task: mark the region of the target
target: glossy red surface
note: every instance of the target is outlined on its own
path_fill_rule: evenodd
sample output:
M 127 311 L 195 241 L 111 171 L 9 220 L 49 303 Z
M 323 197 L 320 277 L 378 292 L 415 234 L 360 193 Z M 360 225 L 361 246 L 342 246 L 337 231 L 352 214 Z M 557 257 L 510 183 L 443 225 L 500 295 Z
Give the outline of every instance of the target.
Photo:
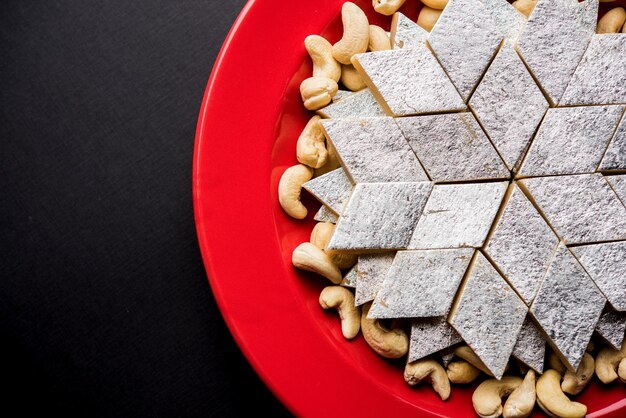
M 311 33 L 321 34 L 332 42 L 339 39 L 341 31 L 340 11 L 342 2 L 337 0 L 294 1 L 274 0 L 249 1 L 234 25 L 215 64 L 205 95 L 198 122 L 193 172 L 193 184 L 196 224 L 201 249 L 211 286 L 226 321 L 239 346 L 260 376 L 285 405 L 298 416 L 318 417 L 335 416 L 402 416 L 475 417 L 470 398 L 474 387 L 454 387 L 449 402 L 443 403 L 427 385 L 411 389 L 402 378 L 403 364 L 382 359 L 372 352 L 361 336 L 350 342 L 342 337 L 337 314 L 323 311 L 318 304 L 319 291 L 328 284 L 324 279 L 295 270 L 291 263 L 291 253 L 298 244 L 307 240 L 314 223 L 312 218 L 319 205 L 311 199 L 305 200 L 310 210 L 306 221 L 295 221 L 284 214 L 277 200 L 277 185 L 283 170 L 296 163 L 295 148 L 297 138 L 311 114 L 303 108 L 299 93 L 299 83 L 310 74 L 311 66 L 302 41 Z M 615 417 L 626 415 L 626 394 L 623 385 L 602 386 L 595 381 L 578 399 L 588 405 L 592 416 Z M 390 18 L 373 13 L 370 1 L 357 1 L 376 24 L 389 28 Z M 401 10 L 413 18 L 417 17 L 418 1 L 408 0 Z

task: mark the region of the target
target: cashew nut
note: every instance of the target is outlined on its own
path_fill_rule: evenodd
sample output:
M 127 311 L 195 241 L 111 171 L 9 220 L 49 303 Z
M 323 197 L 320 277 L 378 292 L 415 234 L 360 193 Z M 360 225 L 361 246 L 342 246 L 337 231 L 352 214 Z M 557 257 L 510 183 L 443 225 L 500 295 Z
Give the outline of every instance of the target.
M 609 347 L 603 348 L 597 355 L 595 363 L 595 372 L 599 379 L 605 384 L 611 383 L 619 377 L 616 371 L 623 359 L 626 359 L 626 343 L 624 343 L 619 351 Z
M 426 378 L 431 383 L 434 390 L 444 402 L 449 398 L 451 389 L 449 380 L 445 370 L 437 361 L 430 359 L 421 359 L 407 364 L 404 371 L 404 379 L 409 385 L 414 386 Z
M 326 148 L 328 152 L 328 156 L 326 164 L 315 170 L 315 177 L 325 174 L 340 167 L 341 165 L 338 156 L 334 147 L 331 142 L 327 141 L 326 144 Z
M 360 315 L 359 308 L 355 306 L 355 301 L 353 293 L 345 287 L 337 286 L 329 286 L 324 288 L 320 294 L 319 303 L 323 309 L 336 308 L 341 320 L 343 336 L 347 339 L 351 339 L 357 336 L 360 329 Z
M 341 271 L 337 268 L 328 255 L 311 243 L 302 243 L 293 251 L 292 258 L 292 262 L 295 267 L 304 270 L 316 273 L 328 279 L 335 284 L 339 284 L 342 279 Z
M 347 269 L 355 265 L 358 260 L 358 254 L 347 253 L 336 250 L 328 250 L 326 249 L 329 242 L 335 229 L 335 225 L 329 222 L 318 222 L 312 230 L 310 241 L 312 244 L 321 249 L 327 254 L 338 268 L 343 269 Z
M 577 370 L 575 373 L 568 370 L 565 373 L 561 386 L 563 392 L 572 395 L 576 395 L 580 393 L 590 381 L 594 374 L 595 364 L 593 357 L 589 353 L 585 353 Z
M 358 91 L 364 89 L 366 85 L 363 79 L 359 73 L 353 65 L 343 65 L 342 68 L 341 81 L 345 87 L 352 91 Z
M 389 16 L 396 12 L 404 3 L 407 0 L 373 0 L 372 3 L 374 10 L 379 13 L 384 15 Z
M 304 103 L 304 107 L 309 110 L 316 110 L 321 108 L 330 103 L 338 88 L 337 82 L 332 79 L 324 77 L 310 77 L 303 81 L 300 86 L 300 91 L 302 99 Z
M 343 64 L 350 64 L 350 59 L 354 54 L 366 52 L 369 41 L 369 23 L 366 15 L 357 5 L 351 2 L 345 2 L 342 7 L 343 36 L 341 40 L 334 44 L 332 48 L 332 55 L 337 61 Z
M 421 10 L 418 16 L 417 22 L 416 23 L 424 29 L 429 32 L 430 32 L 436 23 L 440 16 L 443 10 L 438 10 L 425 6 Z
M 470 347 L 466 346 L 462 346 L 455 349 L 454 354 L 458 357 L 466 361 L 478 369 L 482 371 L 490 376 L 494 376 L 491 372 L 487 367 L 473 351 Z
M 325 137 L 323 131 L 319 122 L 321 118 L 316 115 L 311 118 L 299 136 L 296 147 L 297 158 L 299 162 L 313 168 L 318 168 L 322 166 L 326 163 L 328 156 L 328 152 L 325 143 Z
M 587 344 L 586 352 L 588 352 L 590 353 L 594 351 L 595 347 L 595 345 L 593 341 L 589 341 L 588 346 Z
M 530 415 L 534 407 L 536 400 L 535 377 L 535 373 L 532 369 L 527 372 L 523 381 L 510 395 L 504 405 L 503 412 L 503 418 L 525 418 Z
M 299 164 L 288 168 L 283 174 L 278 185 L 278 196 L 279 202 L 284 211 L 290 216 L 297 219 L 304 219 L 307 214 L 307 210 L 300 200 L 302 185 L 313 177 L 313 170 L 309 167 L 303 164 Z
M 307 51 L 311 58 L 313 65 L 313 70 L 312 75 L 316 77 L 324 77 L 332 79 L 336 82 L 338 82 L 341 74 L 341 65 L 332 57 L 332 45 L 324 38 L 318 35 L 310 35 L 305 38 L 304 44 Z
M 560 359 L 557 355 L 557 354 L 551 351 L 550 351 L 548 355 L 548 368 L 555 370 L 560 374 L 563 375 L 567 369 Z
M 518 0 L 512 3 L 512 4 L 517 10 L 523 14 L 528 18 L 532 12 L 534 8 L 537 3 L 537 0 Z
M 371 301 L 362 306 L 361 319 L 361 330 L 366 341 L 375 352 L 384 357 L 389 358 L 399 358 L 403 356 L 408 352 L 409 344 L 409 339 L 405 332 L 400 329 L 388 329 L 382 325 L 378 319 L 372 319 L 367 317 L 371 306 Z
M 483 418 L 495 418 L 501 416 L 503 409 L 502 402 L 502 398 L 507 396 L 522 384 L 522 378 L 511 376 L 504 376 L 501 380 L 493 379 L 486 380 L 479 385 L 474 392 L 472 398 L 474 409 L 479 416 Z
M 368 51 L 374 51 L 391 50 L 391 43 L 389 37 L 384 29 L 379 26 L 375 25 L 369 25 L 369 38 Z
M 447 4 L 449 0 L 421 0 L 424 5 L 433 9 L 439 10 L 443 10 Z
M 622 359 L 619 364 L 618 371 L 618 375 L 621 381 L 625 383 L 626 383 L 626 359 Z
M 609 33 L 618 33 L 624 25 L 626 21 L 626 10 L 621 7 L 617 7 L 608 11 L 598 22 L 596 30 L 596 33 L 600 34 Z
M 480 374 L 480 370 L 466 361 L 462 360 L 460 361 L 455 361 L 448 364 L 447 369 L 447 375 L 450 381 L 455 384 L 466 384 L 470 383 L 476 379 Z
M 583 404 L 576 402 L 572 402 L 562 391 L 560 385 L 561 375 L 557 370 L 549 369 L 542 374 L 537 381 L 536 387 L 537 403 L 548 415 L 555 416 L 562 418 L 580 418 L 584 417 L 587 411 L 587 407 Z

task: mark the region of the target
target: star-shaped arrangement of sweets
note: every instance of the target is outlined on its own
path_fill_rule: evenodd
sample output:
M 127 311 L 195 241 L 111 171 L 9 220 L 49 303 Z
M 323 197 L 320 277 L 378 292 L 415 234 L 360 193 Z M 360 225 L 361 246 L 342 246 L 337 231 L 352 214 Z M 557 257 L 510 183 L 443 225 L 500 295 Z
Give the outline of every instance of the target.
M 337 224 L 327 249 L 359 253 L 358 263 L 342 282 L 354 288 L 356 305 L 371 303 L 369 318 L 411 318 L 409 363 L 464 341 L 497 379 L 502 377 L 511 356 L 542 373 L 547 341 L 571 371 L 578 367 L 595 330 L 617 349 L 621 346 L 626 325 L 626 177 L 626 67 L 626 34 L 595 34 L 599 0 L 539 0 L 528 20 L 504 0 L 450 0 L 430 34 L 401 14 L 395 15 L 391 36 L 393 49 L 354 55 L 352 62 L 367 84 L 366 90 L 345 95 L 320 111 L 324 133 L 340 159 L 342 167 L 307 182 L 304 187 L 324 204 L 315 218 Z

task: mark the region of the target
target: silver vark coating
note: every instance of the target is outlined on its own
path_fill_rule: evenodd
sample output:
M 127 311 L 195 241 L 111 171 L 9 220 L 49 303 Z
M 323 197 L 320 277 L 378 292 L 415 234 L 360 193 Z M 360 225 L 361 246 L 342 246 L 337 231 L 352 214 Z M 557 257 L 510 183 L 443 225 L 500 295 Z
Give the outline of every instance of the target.
M 545 354 L 546 342 L 540 332 L 532 321 L 529 315 L 527 316 L 520 330 L 512 355 L 532 369 L 539 373 L 543 373 Z
M 462 341 L 460 336 L 448 323 L 445 317 L 436 317 L 434 318 L 420 318 L 412 320 L 409 354 L 408 362 L 412 362 L 449 347 Z
M 355 297 L 355 305 L 359 306 L 374 299 L 380 289 L 395 256 L 395 252 L 390 253 L 362 255 L 358 257 L 357 270 L 356 288 Z
M 344 168 L 338 168 L 330 172 L 322 175 L 304 183 L 303 187 L 323 204 L 334 212 L 339 215 L 343 212 L 352 192 L 353 186 L 349 178 L 346 174 Z

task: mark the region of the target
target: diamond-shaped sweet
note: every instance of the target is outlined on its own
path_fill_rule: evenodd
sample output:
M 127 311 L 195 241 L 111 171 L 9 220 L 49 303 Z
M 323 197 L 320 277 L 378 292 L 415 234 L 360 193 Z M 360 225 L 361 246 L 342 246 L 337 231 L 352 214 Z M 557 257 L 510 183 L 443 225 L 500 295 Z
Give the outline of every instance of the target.
M 530 305 L 535 296 L 550 262 L 559 242 L 558 238 L 542 217 L 514 183 L 509 190 L 508 201 L 506 197 L 504 210 L 496 221 L 494 230 L 488 241 L 485 252 L 499 269 L 507 280 L 525 302 Z
M 528 196 L 532 198 L 561 239 L 568 244 L 579 244 L 626 239 L 626 209 L 601 174 L 586 174 L 582 175 L 541 177 L 520 180 L 518 183 Z
M 331 210 L 331 209 L 324 205 L 322 205 L 318 211 L 314 216 L 314 220 L 320 222 L 328 222 L 336 224 L 339 218 L 340 217 Z
M 481 0 L 450 0 L 431 31 L 428 41 L 433 51 L 459 92 L 463 99 L 467 100 L 478 83 L 496 52 L 503 38 L 500 34 L 493 19 Z
M 342 286 L 351 288 L 355 288 L 357 287 L 358 277 L 358 261 L 357 264 L 350 269 L 343 278 L 340 284 Z
M 524 61 L 547 94 L 552 105 L 559 102 L 595 31 L 598 9 L 598 0 L 588 0 L 579 4 L 577 0 L 538 0 L 517 43 L 517 49 Z
M 481 253 L 477 251 L 475 260 L 471 266 L 466 280 L 461 289 L 461 295 L 452 310 L 449 321 L 465 341 L 497 379 L 501 378 L 517 340 L 518 335 L 528 311 L 527 307 L 505 280 Z
M 593 36 L 561 100 L 559 105 L 584 105 L 621 104 L 626 103 L 626 36 L 622 34 L 598 34 Z
M 606 301 L 605 297 L 595 285 L 593 281 L 562 242 L 558 248 L 538 293 L 530 309 L 531 313 L 548 338 L 550 343 L 566 366 L 573 371 L 577 369 L 595 328 Z
M 530 316 L 527 315 L 518 335 L 517 340 L 512 353 L 513 356 L 537 372 L 542 374 L 544 366 L 545 351 L 546 343 L 540 332 L 532 321 Z
M 393 49 L 408 49 L 420 46 L 424 46 L 428 38 L 429 34 L 426 30 L 400 12 L 396 12 L 393 16 L 391 26 L 391 34 L 390 38 Z
M 386 115 L 368 88 L 362 90 L 348 96 L 341 100 L 334 102 L 323 108 L 317 111 L 319 115 L 326 118 L 337 119 L 355 117 L 381 117 Z
M 619 198 L 624 205 L 626 205 L 626 174 L 624 175 L 606 176 L 605 178 L 608 182 Z
M 472 247 L 481 247 L 485 240 L 500 206 L 508 185 L 507 181 L 493 183 L 477 183 L 446 185 L 435 185 L 416 227 L 408 247 L 410 249 L 426 249 Z
M 626 241 L 621 241 L 617 242 L 605 243 L 571 247 L 571 250 L 602 292 L 603 292 L 611 305 L 618 311 L 626 311 Z
M 350 197 L 353 187 L 352 183 L 346 174 L 343 168 L 339 168 L 304 183 L 303 187 L 324 205 L 337 214 L 341 214 Z
M 380 289 L 395 256 L 394 252 L 389 253 L 361 255 L 358 259 L 357 266 L 356 290 L 355 295 L 355 305 L 359 306 L 374 299 Z
M 526 17 L 514 7 L 507 0 L 482 0 L 483 3 L 487 11 L 494 21 L 496 28 L 500 35 L 506 39 L 513 41 L 518 39 L 526 23 Z
M 617 312 L 605 307 L 596 326 L 595 331 L 616 350 L 620 349 L 624 340 L 626 328 L 626 312 Z
M 491 143 L 476 120 L 472 113 L 468 112 L 459 113 L 398 118 L 396 122 L 410 145 L 432 180 L 436 182 L 472 180 L 505 179 L 511 175 Z
M 469 101 L 469 105 L 475 113 L 509 169 L 514 170 L 518 168 L 524 153 L 528 146 L 549 105 L 543 94 L 535 82 L 517 53 L 509 43 L 505 43 L 498 53 Z
M 385 111 L 388 115 L 399 116 L 440 112 L 465 110 L 466 106 L 453 84 L 429 49 L 424 45 L 408 49 L 399 49 L 358 54 L 351 59 L 353 63 Z
M 320 120 L 327 137 L 334 146 L 347 173 L 355 183 L 374 182 L 396 182 L 400 181 L 411 182 L 428 180 L 427 176 L 415 155 L 392 118 L 388 117 L 377 118 Z
M 612 171 L 617 170 L 619 171 L 626 170 L 626 113 L 620 123 L 603 157 L 599 167 L 599 171 Z
M 328 249 L 341 250 L 354 250 L 405 249 L 410 241 L 412 233 L 425 205 L 433 186 L 431 182 L 418 182 L 414 183 L 361 183 L 356 186 L 345 210 L 338 222 L 334 233 L 328 245 Z
M 590 106 L 586 107 L 549 108 L 535 138 L 531 145 L 519 171 L 518 176 L 539 176 L 563 174 L 578 174 L 595 172 L 624 112 L 624 106 Z
M 462 249 L 403 251 L 398 251 L 391 267 L 375 300 L 369 312 L 369 317 L 376 318 L 403 318 L 447 316 L 458 287 L 471 260 L 474 250 L 467 248 Z
M 436 317 L 432 318 L 420 318 L 412 321 L 408 363 L 420 359 L 436 352 L 447 348 L 462 341 L 460 336 L 448 323 L 445 317 Z

